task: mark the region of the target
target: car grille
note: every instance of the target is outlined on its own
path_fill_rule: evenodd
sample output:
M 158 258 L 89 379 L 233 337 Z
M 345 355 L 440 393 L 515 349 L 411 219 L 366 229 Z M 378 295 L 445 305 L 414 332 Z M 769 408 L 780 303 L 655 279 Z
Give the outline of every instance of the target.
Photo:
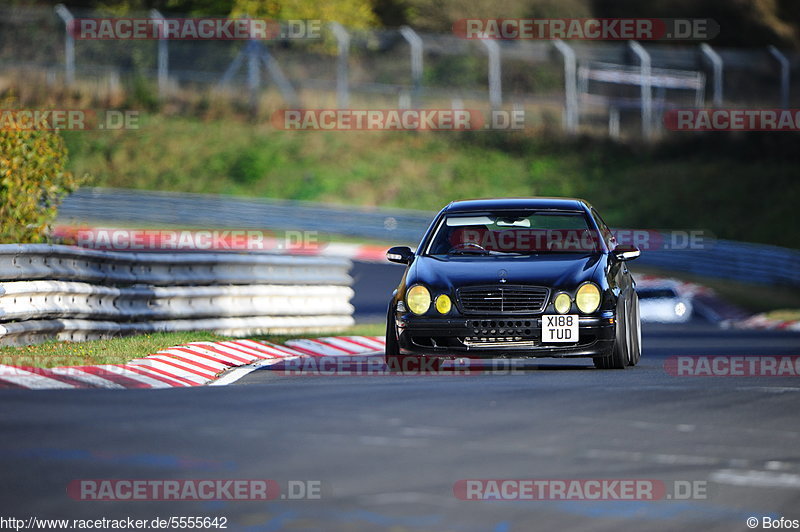
M 479 314 L 483 315 L 496 314 L 513 314 L 536 313 L 541 312 L 545 307 L 549 293 L 549 289 L 545 287 L 525 286 L 496 286 L 487 286 L 465 287 L 457 290 L 458 298 L 462 311 L 466 314 Z

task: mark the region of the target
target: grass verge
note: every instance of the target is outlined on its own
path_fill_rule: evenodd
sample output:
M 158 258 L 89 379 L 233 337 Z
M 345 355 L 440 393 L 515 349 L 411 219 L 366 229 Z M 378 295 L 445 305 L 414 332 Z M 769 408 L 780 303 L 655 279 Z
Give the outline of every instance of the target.
M 132 359 L 139 358 L 176 345 L 199 341 L 220 341 L 233 339 L 206 331 L 194 332 L 166 332 L 82 342 L 50 341 L 36 345 L 0 347 L 0 363 L 9 365 L 45 368 L 67 366 L 108 364 L 123 364 Z M 371 336 L 384 334 L 383 325 L 358 325 L 336 335 L 360 335 Z M 297 335 L 255 335 L 250 338 L 278 343 L 294 338 L 305 338 L 327 335 L 323 334 L 301 334 Z

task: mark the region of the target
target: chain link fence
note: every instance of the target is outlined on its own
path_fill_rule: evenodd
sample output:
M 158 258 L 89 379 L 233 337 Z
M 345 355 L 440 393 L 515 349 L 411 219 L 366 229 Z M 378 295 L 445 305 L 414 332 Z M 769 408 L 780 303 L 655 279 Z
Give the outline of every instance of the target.
M 660 131 L 663 109 L 694 106 L 788 108 L 799 104 L 800 92 L 793 82 L 800 67 L 800 54 L 767 47 L 760 49 L 729 49 L 694 43 L 677 44 L 598 41 L 523 41 L 465 40 L 455 35 L 419 33 L 410 28 L 353 31 L 341 25 L 320 23 L 319 37 L 262 41 L 212 40 L 74 40 L 66 29 L 70 18 L 94 18 L 108 15 L 60 6 L 55 9 L 0 7 L 0 79 L 6 87 L 32 81 L 46 89 L 62 89 L 78 83 L 114 101 L 113 94 L 133 92 L 157 102 L 173 100 L 180 94 L 218 94 L 256 106 L 266 98 L 272 107 L 332 108 L 426 108 L 525 109 L 528 127 L 550 121 L 570 131 L 580 130 L 638 135 Z M 134 18 L 181 17 L 173 13 L 144 12 L 125 15 Z

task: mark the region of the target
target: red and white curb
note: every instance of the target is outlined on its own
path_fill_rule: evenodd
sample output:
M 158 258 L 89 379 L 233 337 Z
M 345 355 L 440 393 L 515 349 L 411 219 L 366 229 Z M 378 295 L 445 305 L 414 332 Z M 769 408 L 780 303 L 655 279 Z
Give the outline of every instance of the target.
M 151 355 L 122 364 L 47 368 L 20 367 L 0 364 L 0 388 L 51 389 L 90 388 L 120 389 L 135 388 L 166 388 L 229 384 L 253 370 L 285 360 L 306 357 L 341 356 L 362 356 L 375 355 L 383 352 L 385 346 L 384 337 L 349 336 L 291 340 L 282 345 L 253 340 L 234 340 L 219 342 L 194 342 L 168 348 Z
M 740 329 L 772 329 L 783 330 L 800 331 L 800 320 L 779 320 L 770 318 L 763 314 L 758 314 L 744 320 L 734 321 L 729 324 L 733 327 Z

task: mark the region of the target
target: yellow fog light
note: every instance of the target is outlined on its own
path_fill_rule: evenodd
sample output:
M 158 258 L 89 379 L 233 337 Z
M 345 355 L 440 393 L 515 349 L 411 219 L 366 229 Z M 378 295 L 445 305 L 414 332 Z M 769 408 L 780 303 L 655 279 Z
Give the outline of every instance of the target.
M 556 311 L 560 314 L 566 314 L 570 309 L 572 301 L 570 297 L 567 293 L 562 292 L 557 294 L 554 300 L 554 307 Z
M 442 314 L 446 314 L 449 313 L 452 307 L 451 299 L 447 295 L 443 294 L 436 298 L 435 303 L 435 307 L 438 312 Z
M 576 297 L 576 304 L 581 312 L 589 314 L 597 310 L 600 304 L 601 295 L 598 286 L 592 283 L 585 283 L 578 289 Z
M 412 286 L 407 292 L 406 299 L 407 307 L 415 314 L 420 315 L 425 313 L 429 309 L 431 302 L 431 298 L 429 290 L 421 285 Z

